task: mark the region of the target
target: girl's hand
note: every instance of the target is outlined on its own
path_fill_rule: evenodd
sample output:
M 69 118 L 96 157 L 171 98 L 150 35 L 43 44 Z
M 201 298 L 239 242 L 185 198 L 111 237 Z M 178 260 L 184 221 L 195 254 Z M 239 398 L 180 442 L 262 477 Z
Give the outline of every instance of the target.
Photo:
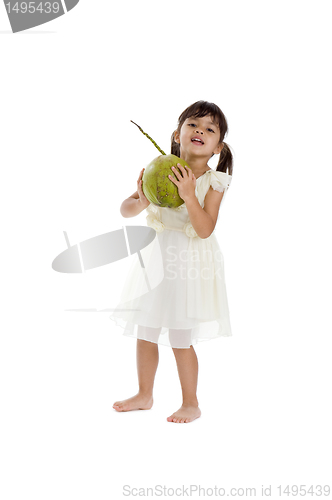
M 145 169 L 143 168 L 140 173 L 140 175 L 137 182 L 137 189 L 139 197 L 139 200 L 143 207 L 146 208 L 150 203 L 146 197 L 145 196 L 142 189 L 142 179 L 143 173 Z
M 192 171 L 186 167 L 184 167 L 178 162 L 177 166 L 180 170 L 180 174 L 175 167 L 172 167 L 173 172 L 174 176 L 169 175 L 170 180 L 178 187 L 178 192 L 180 197 L 185 201 L 195 196 L 196 178 Z

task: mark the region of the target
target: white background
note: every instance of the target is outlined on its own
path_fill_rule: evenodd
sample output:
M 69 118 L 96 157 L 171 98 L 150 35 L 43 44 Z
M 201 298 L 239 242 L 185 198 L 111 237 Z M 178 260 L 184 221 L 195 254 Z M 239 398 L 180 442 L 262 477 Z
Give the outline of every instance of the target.
M 1 495 L 4 500 L 41 499 L 100 500 L 122 497 L 123 487 L 200 485 L 204 487 L 255 488 L 259 498 L 262 486 L 272 486 L 272 497 L 278 498 L 278 485 L 324 485 L 331 482 L 331 242 L 331 144 L 330 1 L 247 1 L 90 2 L 82 0 L 71 12 L 45 25 L 12 35 L 4 6 L 0 4 L 1 77 L 0 83 L 1 237 L 1 461 Z M 215 230 L 223 254 L 233 336 L 199 344 L 195 348 L 199 362 L 198 399 L 203 416 L 187 426 L 171 424 L 165 419 L 181 406 L 181 391 L 172 349 L 161 346 L 152 410 L 118 413 L 112 409 L 113 402 L 137 393 L 136 340 L 122 336 L 106 313 L 73 313 L 64 309 L 90 307 L 99 309 L 115 307 L 124 275 L 132 258 L 79 275 L 55 273 L 50 264 L 66 247 L 64 230 L 73 244 L 129 224 L 145 225 L 145 212 L 132 219 L 124 219 L 119 212 L 121 202 L 136 191 L 139 172 L 159 153 L 129 120 L 137 121 L 168 153 L 178 116 L 188 105 L 200 99 L 216 102 L 227 116 L 229 132 L 225 139 L 234 153 L 233 178 Z

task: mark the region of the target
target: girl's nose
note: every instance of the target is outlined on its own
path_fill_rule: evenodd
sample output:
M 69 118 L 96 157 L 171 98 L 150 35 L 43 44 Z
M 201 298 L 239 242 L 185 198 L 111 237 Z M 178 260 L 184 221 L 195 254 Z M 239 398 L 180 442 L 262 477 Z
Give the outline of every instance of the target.
M 197 133 L 199 133 L 203 134 L 202 130 L 200 133 L 197 129 L 196 132 Z

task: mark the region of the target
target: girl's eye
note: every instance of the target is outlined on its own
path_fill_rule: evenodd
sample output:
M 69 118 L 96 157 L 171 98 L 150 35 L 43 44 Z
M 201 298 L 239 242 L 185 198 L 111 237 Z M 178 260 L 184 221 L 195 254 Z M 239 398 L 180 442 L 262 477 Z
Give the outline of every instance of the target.
M 207 129 L 207 130 L 214 133 L 214 130 L 210 128 Z
M 187 125 L 195 127 L 196 125 L 193 123 L 191 123 Z

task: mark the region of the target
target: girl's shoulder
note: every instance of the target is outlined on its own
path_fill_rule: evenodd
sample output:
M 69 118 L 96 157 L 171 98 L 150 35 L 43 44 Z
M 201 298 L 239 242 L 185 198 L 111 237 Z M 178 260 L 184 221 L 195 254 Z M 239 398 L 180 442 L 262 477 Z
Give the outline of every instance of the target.
M 207 183 L 215 190 L 219 191 L 220 192 L 226 188 L 227 190 L 230 185 L 232 180 L 232 176 L 224 172 L 217 171 L 212 169 L 209 169 L 205 174 Z
M 228 189 L 232 180 L 232 176 L 224 172 L 222 172 L 211 169 L 206 172 L 202 177 L 200 183 L 200 177 L 196 183 L 196 196 L 201 206 L 204 207 L 205 202 L 205 198 L 207 194 L 210 189 L 210 187 L 214 190 L 225 193 Z M 222 199 L 223 200 L 225 196 L 223 196 Z

